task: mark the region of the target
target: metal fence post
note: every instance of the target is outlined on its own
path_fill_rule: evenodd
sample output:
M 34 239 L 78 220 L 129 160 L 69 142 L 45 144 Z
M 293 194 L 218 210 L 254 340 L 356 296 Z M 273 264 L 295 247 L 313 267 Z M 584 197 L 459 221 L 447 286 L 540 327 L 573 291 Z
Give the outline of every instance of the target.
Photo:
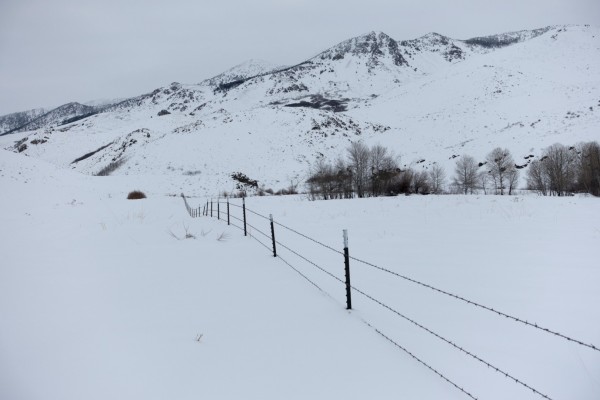
M 210 216 L 212 219 L 213 215 L 213 202 L 211 198 L 210 205 Z
M 229 226 L 230 224 L 230 209 L 229 198 L 227 198 L 227 222 Z
M 244 236 L 247 236 L 246 217 L 246 212 L 245 201 L 245 197 L 243 197 L 243 218 L 244 232 Z
M 347 309 L 350 310 L 352 309 L 351 298 L 351 287 L 350 278 L 349 259 L 348 238 L 348 234 L 346 229 L 343 230 L 344 247 L 344 251 L 345 273 L 346 295 L 347 301 Z
M 219 221 L 220 219 L 220 199 L 217 199 L 217 217 Z
M 270 225 L 272 238 L 273 254 L 274 257 L 277 257 L 276 248 L 276 242 L 275 238 L 274 225 L 273 218 L 272 214 L 269 215 L 270 219 Z

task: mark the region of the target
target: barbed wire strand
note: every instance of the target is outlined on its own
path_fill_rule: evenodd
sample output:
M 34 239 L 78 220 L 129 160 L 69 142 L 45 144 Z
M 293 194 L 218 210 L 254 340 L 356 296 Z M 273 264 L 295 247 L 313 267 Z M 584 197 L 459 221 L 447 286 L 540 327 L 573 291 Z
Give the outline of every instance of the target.
M 327 295 L 327 296 L 332 298 L 332 296 L 314 282 L 287 261 L 279 255 L 277 257 L 289 267 L 291 268 L 307 281 L 315 287 L 320 291 Z
M 541 326 L 536 323 L 532 323 L 528 321 L 508 314 L 457 295 L 435 287 L 382 267 L 373 264 L 363 260 L 350 256 L 350 259 L 359 262 L 395 276 L 437 292 L 448 296 L 466 303 L 483 309 L 512 320 L 556 336 L 600 352 L 599 348 L 592 344 L 588 344 L 560 333 Z
M 274 225 L 275 224 L 296 234 L 315 243 L 332 251 L 341 255 L 344 255 L 344 253 L 330 246 L 325 244 L 302 233 L 296 230 L 282 224 L 278 222 L 274 221 Z
M 261 214 L 258 213 L 252 210 L 247 207 L 246 206 L 246 211 L 251 213 L 264 219 L 270 221 L 270 218 Z
M 293 270 L 308 282 L 320 291 L 332 299 L 332 296 L 310 279 L 304 274 L 290 263 L 279 255 L 277 257 L 285 264 Z M 247 226 L 269 238 L 271 237 L 246 222 Z M 260 244 L 264 247 L 271 252 L 272 250 L 271 248 L 257 239 L 253 236 L 251 236 Z M 230 218 L 231 217 L 243 223 L 243 220 L 230 214 Z M 232 223 L 230 224 L 234 226 L 243 231 L 243 228 Z M 229 203 L 231 205 L 235 204 Z
M 269 246 L 265 244 L 253 235 L 251 235 L 251 239 L 252 238 L 255 240 L 270 252 L 273 250 L 269 247 Z
M 552 400 L 551 398 L 522 381 L 479 357 L 453 342 L 445 338 L 433 331 L 389 306 L 357 288 L 355 286 L 351 286 L 352 289 L 395 314 L 446 343 L 483 364 L 499 373 L 539 395 L 545 399 Z
M 268 234 L 262 231 L 250 224 L 246 223 L 247 226 L 253 229 L 253 231 L 255 231 L 266 237 L 267 239 L 271 239 L 271 236 Z
M 303 256 L 297 252 L 293 250 L 287 246 L 283 244 L 276 240 L 276 244 L 281 247 L 287 250 L 298 257 L 317 268 L 329 276 L 333 278 L 343 284 L 345 284 L 345 281 L 325 269 L 314 262 Z
M 296 230 L 278 222 L 274 220 L 274 224 L 279 226 L 292 232 L 298 235 L 319 245 L 337 253 L 343 255 L 344 253 L 334 248 L 308 236 Z M 263 215 L 247 207 L 246 206 L 246 211 L 256 215 L 266 220 L 270 220 L 270 218 Z M 242 206 L 237 206 L 240 207 Z
M 440 372 L 419 358 L 411 352 L 378 329 L 365 320 L 361 318 L 364 323 L 371 328 L 378 334 L 391 343 L 403 351 L 415 360 L 417 361 L 433 372 L 441 378 L 472 399 L 477 400 L 477 398 L 463 388 L 459 386 Z

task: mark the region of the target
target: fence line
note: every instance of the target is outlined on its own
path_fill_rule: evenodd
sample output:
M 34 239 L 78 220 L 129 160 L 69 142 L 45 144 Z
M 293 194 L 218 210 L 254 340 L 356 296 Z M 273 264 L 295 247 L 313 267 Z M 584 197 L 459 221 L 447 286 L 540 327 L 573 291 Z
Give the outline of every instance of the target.
M 458 350 L 499 373 L 519 384 L 539 395 L 544 398 L 551 400 L 551 398 L 510 374 L 500 369 L 462 347 L 431 330 L 387 305 L 364 292 L 352 285 L 352 289 L 395 314 L 446 343 Z
M 492 307 L 481 304 L 466 298 L 438 288 L 428 284 L 390 270 L 390 269 L 378 266 L 374 264 L 355 257 L 349 256 L 350 259 L 390 274 L 405 280 L 466 303 L 514 321 L 539 330 L 548 333 L 566 340 L 591 349 L 600 352 L 600 348 L 591 343 L 589 344 L 561 333 L 542 326 L 534 322 L 530 322 L 521 318 L 500 311 Z M 339 254 L 343 255 L 344 253 L 332 247 L 280 223 L 275 222 L 275 224 L 284 228 L 321 246 Z M 269 218 L 246 207 L 246 210 L 256 215 L 268 220 Z M 229 203 L 233 205 L 235 203 Z
M 483 364 L 489 368 L 538 395 L 548 400 L 552 399 L 516 377 L 486 361 L 480 357 L 438 334 L 372 296 L 354 286 L 350 286 L 348 274 L 345 281 L 286 245 L 275 239 L 274 225 L 279 226 L 338 254 L 345 255 L 345 252 L 340 251 L 296 230 L 274 221 L 270 218 L 263 215 L 246 207 L 245 200 L 242 207 L 234 203 L 217 201 L 217 218 L 220 219 L 222 211 L 218 208 L 220 204 L 227 204 L 227 222 L 231 217 L 241 222 L 268 239 L 272 239 L 272 249 L 252 235 L 255 240 L 281 260 L 319 290 L 331 297 L 333 297 L 310 279 L 298 269 L 275 252 L 275 244 L 291 253 L 334 279 L 359 293 L 375 303 L 448 344 L 457 350 Z M 540 326 L 522 319 L 501 312 L 493 308 L 472 301 L 465 298 L 443 290 L 360 259 L 352 256 L 347 258 L 390 274 L 434 291 L 513 320 L 535 328 L 597 351 L 600 351 L 597 347 Z M 381 336 L 422 364 L 469 397 L 475 399 L 475 397 L 453 382 L 378 329 L 363 319 L 365 323 Z M 248 224 L 245 211 L 271 222 L 271 236 L 252 225 Z M 244 209 L 244 219 L 231 215 L 229 211 L 229 205 Z M 188 214 L 193 217 L 200 217 L 200 208 L 196 209 L 190 207 L 182 194 Z M 235 227 L 245 232 L 245 228 L 232 224 Z M 350 308 L 350 301 L 348 296 L 348 308 Z M 211 200 L 210 204 L 211 208 L 213 204 Z M 205 208 L 208 208 L 208 201 Z
M 540 330 L 544 332 L 549 333 L 567 340 L 592 349 L 598 351 L 600 351 L 594 344 L 588 344 L 560 333 L 541 326 L 536 323 L 532 323 L 517 317 L 505 313 L 465 298 L 443 290 L 430 285 L 381 267 L 354 257 L 350 257 L 350 259 L 385 272 L 434 291 L 448 296 L 474 306 L 494 313 L 498 315 Z

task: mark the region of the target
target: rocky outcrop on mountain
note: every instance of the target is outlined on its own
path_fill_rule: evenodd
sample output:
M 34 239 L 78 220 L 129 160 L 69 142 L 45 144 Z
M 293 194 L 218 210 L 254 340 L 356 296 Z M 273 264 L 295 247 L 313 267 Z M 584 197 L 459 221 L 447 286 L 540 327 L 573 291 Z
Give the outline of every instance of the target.
M 447 62 L 459 61 L 465 59 L 466 53 L 465 55 L 464 45 L 461 45 L 460 41 L 455 40 L 437 33 L 430 33 L 428 34 L 416 39 L 403 41 L 400 43 L 405 55 L 411 58 L 421 53 L 437 53 L 443 57 Z
M 341 60 L 349 56 L 365 59 L 370 68 L 374 68 L 383 63 L 386 58 L 391 60 L 394 65 L 399 66 L 408 66 L 408 63 L 402 55 L 397 42 L 385 33 L 373 31 L 366 35 L 347 40 L 327 50 L 316 56 L 313 60 L 330 60 L 334 61 Z

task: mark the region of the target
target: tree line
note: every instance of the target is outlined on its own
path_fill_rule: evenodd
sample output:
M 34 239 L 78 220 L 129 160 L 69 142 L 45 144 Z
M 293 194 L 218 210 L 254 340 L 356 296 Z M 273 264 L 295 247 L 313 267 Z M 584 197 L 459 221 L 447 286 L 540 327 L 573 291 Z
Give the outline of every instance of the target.
M 307 185 L 309 196 L 313 199 L 335 199 L 359 197 L 391 196 L 401 194 L 442 194 L 446 193 L 465 194 L 481 193 L 486 194 L 511 195 L 515 193 L 519 180 L 521 169 L 527 167 L 517 165 L 508 149 L 496 148 L 489 153 L 483 162 L 477 162 L 471 155 L 463 155 L 457 159 L 453 175 L 448 184 L 445 169 L 435 163 L 427 170 L 417 170 L 410 167 L 400 168 L 399 158 L 387 148 L 380 145 L 369 147 L 361 142 L 352 142 L 346 150 L 345 157 L 339 157 L 333 162 L 321 158 L 310 171 Z M 600 146 L 596 141 L 569 147 L 558 144 L 553 145 L 544 150 L 542 156 L 528 165 L 526 177 L 527 188 L 543 195 L 554 195 L 561 196 L 578 192 L 592 193 L 595 197 L 600 195 Z
M 545 149 L 541 158 L 532 162 L 529 167 L 527 178 L 527 185 L 529 189 L 534 190 L 543 195 L 558 196 L 568 195 L 572 193 L 587 193 L 600 197 L 600 145 L 594 141 L 568 147 L 561 144 L 555 144 Z

